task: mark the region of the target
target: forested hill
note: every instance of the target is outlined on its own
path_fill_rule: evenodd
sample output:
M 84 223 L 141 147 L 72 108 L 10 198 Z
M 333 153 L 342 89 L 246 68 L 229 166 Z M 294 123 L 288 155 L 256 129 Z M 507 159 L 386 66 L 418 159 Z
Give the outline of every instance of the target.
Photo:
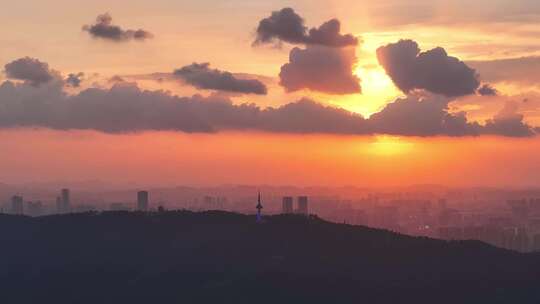
M 500 249 L 475 241 L 453 242 L 411 237 L 363 227 L 329 223 L 313 217 L 287 216 L 264 217 L 264 224 L 256 224 L 255 217 L 221 212 L 194 213 L 183 212 L 138 213 L 116 212 L 63 215 L 35 218 L 0 215 L 0 303 L 130 303 L 380 303 L 540 303 L 540 256 L 536 254 L 523 254 Z

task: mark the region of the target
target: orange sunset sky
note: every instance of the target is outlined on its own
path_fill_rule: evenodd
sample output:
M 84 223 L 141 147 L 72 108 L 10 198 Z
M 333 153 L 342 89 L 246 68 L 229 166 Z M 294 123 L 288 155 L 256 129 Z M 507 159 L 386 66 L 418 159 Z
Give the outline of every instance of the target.
M 388 186 L 419 184 L 442 184 L 454 186 L 540 186 L 540 42 L 540 3 L 536 0 L 418 1 L 298 0 L 294 1 L 212 0 L 117 0 L 113 1 L 22 0 L 5 2 L 0 13 L 3 25 L 0 29 L 0 183 L 95 180 L 156 185 L 262 184 Z

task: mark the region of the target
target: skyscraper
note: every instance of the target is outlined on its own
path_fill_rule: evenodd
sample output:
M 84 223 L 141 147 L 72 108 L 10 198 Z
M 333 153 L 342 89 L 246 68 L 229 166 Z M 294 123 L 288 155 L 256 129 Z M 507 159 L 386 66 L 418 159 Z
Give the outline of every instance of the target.
M 285 214 L 290 214 L 294 213 L 293 204 L 293 197 L 283 197 L 282 202 L 282 213 Z
M 70 190 L 66 188 L 61 190 L 61 193 L 58 211 L 60 213 L 67 213 L 71 212 L 71 211 Z
M 23 197 L 21 196 L 16 195 L 12 197 L 11 213 L 13 214 L 20 215 L 24 214 Z
M 57 196 L 56 199 L 56 207 L 57 213 L 61 214 L 62 212 L 63 214 L 62 200 L 60 196 Z
M 308 197 L 306 196 L 299 196 L 298 199 L 298 206 L 297 213 L 303 215 L 309 215 L 308 202 Z
M 149 195 L 148 191 L 139 191 L 137 194 L 137 209 L 140 211 L 147 211 L 149 206 Z

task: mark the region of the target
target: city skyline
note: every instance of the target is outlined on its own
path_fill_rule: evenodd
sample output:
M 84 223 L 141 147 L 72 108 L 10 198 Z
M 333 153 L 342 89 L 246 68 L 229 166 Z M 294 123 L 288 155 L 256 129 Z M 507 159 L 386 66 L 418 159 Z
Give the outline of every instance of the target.
M 415 303 L 419 304 L 540 303 L 540 155 L 540 0 L 69 0 L 5 0 L 0 10 L 0 190 L 0 292 L 2 304 L 67 303 L 235 303 Z
M 11 197 L 10 201 L 0 205 L 0 214 L 9 214 L 18 216 L 45 217 L 52 215 L 103 214 L 110 212 L 121 214 L 137 213 L 150 215 L 171 212 L 193 212 L 197 213 L 218 212 L 251 215 L 254 223 L 267 224 L 266 217 L 278 215 L 293 215 L 319 219 L 336 223 L 382 229 L 407 235 L 434 238 L 448 241 L 465 240 L 478 240 L 497 247 L 522 252 L 540 252 L 540 189 L 524 191 L 493 189 L 453 189 L 430 186 L 402 191 L 366 189 L 356 189 L 349 193 L 343 189 L 325 189 L 262 187 L 255 191 L 256 187 L 240 187 L 202 188 L 160 189 L 129 191 L 125 192 L 130 198 L 104 193 L 92 198 L 88 191 L 75 194 L 76 199 L 72 199 L 72 189 L 62 188 L 54 206 L 45 196 L 29 201 L 20 193 Z M 32 189 L 27 189 L 27 193 L 32 193 Z

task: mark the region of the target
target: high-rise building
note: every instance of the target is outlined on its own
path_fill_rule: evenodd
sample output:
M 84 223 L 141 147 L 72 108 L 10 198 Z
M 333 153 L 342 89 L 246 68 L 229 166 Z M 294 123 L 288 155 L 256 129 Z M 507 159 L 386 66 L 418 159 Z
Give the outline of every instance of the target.
M 526 225 L 529 219 L 529 205 L 526 199 L 523 199 L 519 200 L 511 200 L 507 201 L 507 203 L 510 207 L 512 212 L 512 217 L 514 221 L 515 222 L 519 225 L 522 226 L 522 225 Z
M 217 197 L 216 202 L 216 207 L 218 210 L 222 210 L 226 208 L 228 203 L 228 201 L 227 197 Z
M 64 213 L 63 212 L 62 200 L 60 196 L 56 197 L 56 207 L 57 213 L 62 214 L 60 213 Z
M 149 207 L 149 195 L 148 191 L 139 191 L 137 194 L 137 209 L 140 211 L 147 211 Z
M 399 222 L 399 210 L 398 206 L 391 205 L 389 206 L 379 206 L 373 209 L 373 211 L 370 217 L 370 226 L 375 228 L 379 228 L 386 229 L 394 231 L 400 231 Z
M 58 213 L 67 213 L 71 212 L 71 208 L 70 191 L 69 189 L 62 189 L 61 192 L 61 196 L 57 198 L 57 209 Z
M 290 214 L 294 213 L 293 204 L 293 197 L 283 197 L 282 202 L 282 213 L 285 214 Z
M 216 209 L 217 202 L 216 197 L 210 196 L 205 196 L 203 199 L 204 206 L 203 207 L 204 209 L 209 210 L 216 210 L 217 208 Z
M 14 197 L 13 195 L 11 202 L 12 202 L 11 207 L 11 213 L 13 214 L 20 215 L 24 214 L 24 212 L 23 197 L 21 196 L 15 195 Z
M 308 202 L 308 197 L 306 196 L 299 196 L 298 199 L 298 206 L 297 213 L 303 215 L 309 215 Z
M 447 209 L 448 205 L 447 207 L 447 200 L 443 198 L 441 199 L 439 199 L 438 202 L 439 209 L 443 210 Z

